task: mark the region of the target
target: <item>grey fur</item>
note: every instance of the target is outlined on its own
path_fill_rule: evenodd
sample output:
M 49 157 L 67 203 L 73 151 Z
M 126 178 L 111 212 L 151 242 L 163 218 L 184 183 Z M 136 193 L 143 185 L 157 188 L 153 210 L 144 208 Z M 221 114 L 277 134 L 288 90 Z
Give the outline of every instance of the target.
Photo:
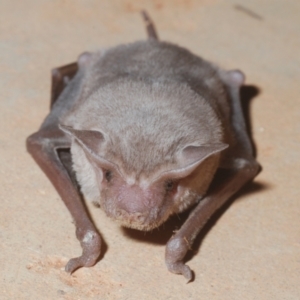
M 60 124 L 78 130 L 88 130 L 101 132 L 105 140 L 94 138 L 94 145 L 86 146 L 97 156 L 103 158 L 117 166 L 118 172 L 114 176 L 122 176 L 123 180 L 118 184 L 139 185 L 144 190 L 160 190 L 156 197 L 164 198 L 166 194 L 162 182 L 152 183 L 154 179 L 171 170 L 181 169 L 190 163 L 188 155 L 180 159 L 183 149 L 189 146 L 204 146 L 219 145 L 217 152 L 223 150 L 224 134 L 219 115 L 223 113 L 217 102 L 225 95 L 224 88 L 218 76 L 218 69 L 192 54 L 188 51 L 172 44 L 150 40 L 119 46 L 109 50 L 83 56 L 84 64 L 79 61 L 80 71 L 74 80 L 81 87 L 77 87 L 78 95 L 72 96 L 76 100 L 68 112 L 60 117 Z M 101 204 L 108 214 L 116 219 L 122 219 L 122 225 L 148 230 L 159 225 L 175 212 L 179 212 L 187 208 L 204 195 L 218 165 L 219 155 L 210 149 L 207 156 L 213 155 L 213 158 L 202 164 L 197 172 L 201 178 L 190 180 L 190 184 L 178 184 L 178 195 L 170 199 L 155 199 L 155 210 L 165 211 L 162 215 L 148 211 L 138 212 L 150 219 L 143 225 L 139 222 L 128 221 L 127 215 L 120 217 L 124 212 L 118 206 L 118 202 L 115 194 L 110 192 L 110 200 L 105 197 L 108 193 L 103 191 L 104 187 L 98 182 L 95 172 L 100 172 L 103 168 L 98 165 L 99 170 L 97 171 L 81 146 L 86 143 L 80 138 L 74 139 L 73 133 L 65 129 L 73 138 L 71 150 L 74 168 L 83 193 L 86 198 Z M 66 101 L 63 97 L 69 97 L 66 92 L 57 103 Z M 180 178 L 185 183 L 184 178 L 192 174 L 192 170 Z M 116 184 L 109 189 L 119 189 Z M 198 165 L 203 161 L 200 156 Z M 155 217 L 149 217 L 152 213 Z

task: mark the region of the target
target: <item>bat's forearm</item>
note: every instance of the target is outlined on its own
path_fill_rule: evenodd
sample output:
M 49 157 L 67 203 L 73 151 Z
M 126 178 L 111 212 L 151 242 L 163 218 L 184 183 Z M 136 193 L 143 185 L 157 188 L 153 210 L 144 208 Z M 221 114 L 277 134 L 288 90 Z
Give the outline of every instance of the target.
M 75 223 L 77 237 L 80 242 L 83 249 L 83 253 L 81 257 L 71 259 L 66 267 L 67 271 L 72 272 L 76 269 L 83 266 L 90 266 L 95 263 L 100 254 L 101 246 L 101 238 L 90 218 L 82 201 L 78 190 L 76 186 L 72 181 L 66 169 L 60 160 L 56 149 L 70 147 L 68 140 L 64 137 L 62 132 L 57 129 L 52 131 L 41 131 L 30 136 L 27 140 L 27 149 L 52 183 L 70 212 Z
M 254 161 L 249 162 L 245 160 L 239 160 L 240 168 L 230 171 L 231 175 L 228 177 L 204 198 L 192 212 L 189 217 L 180 229 L 170 240 L 167 245 L 165 257 L 167 266 L 171 272 L 183 274 L 188 280 L 192 280 L 192 273 L 188 266 L 187 266 L 182 262 L 188 250 L 190 250 L 195 238 L 211 216 L 233 195 L 241 189 L 246 183 L 254 178 L 259 171 L 260 167 L 259 164 Z
M 81 222 L 83 215 L 84 207 L 79 195 L 77 188 L 73 184 L 67 171 L 62 164 L 58 156 L 56 149 L 59 148 L 65 148 L 70 147 L 69 143 L 64 140 L 65 139 L 60 138 L 56 131 L 54 132 L 51 131 L 43 133 L 39 132 L 30 136 L 27 140 L 27 149 L 34 159 L 50 180 L 65 203 L 77 225 L 82 225 L 76 223 Z M 55 139 L 52 137 L 55 135 Z

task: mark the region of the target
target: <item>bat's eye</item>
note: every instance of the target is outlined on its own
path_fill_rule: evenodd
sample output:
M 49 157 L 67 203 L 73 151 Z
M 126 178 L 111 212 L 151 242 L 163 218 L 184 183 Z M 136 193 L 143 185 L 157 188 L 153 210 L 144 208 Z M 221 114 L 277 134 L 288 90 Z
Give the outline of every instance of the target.
M 112 178 L 112 171 L 108 170 L 105 170 L 104 175 L 105 178 L 107 182 L 110 182 Z
M 175 186 L 175 182 L 172 180 L 167 180 L 165 183 L 165 187 L 166 191 L 171 191 Z

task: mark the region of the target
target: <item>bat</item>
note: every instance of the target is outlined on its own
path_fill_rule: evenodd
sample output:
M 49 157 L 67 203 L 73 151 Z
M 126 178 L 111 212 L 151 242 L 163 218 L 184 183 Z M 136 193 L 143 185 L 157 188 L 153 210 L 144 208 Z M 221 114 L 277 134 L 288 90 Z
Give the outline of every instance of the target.
M 168 271 L 182 275 L 190 282 L 194 274 L 184 260 L 196 237 L 207 221 L 225 202 L 258 174 L 261 168 L 254 156 L 251 142 L 246 127 L 240 101 L 240 89 L 246 79 L 240 70 L 224 70 L 179 46 L 159 40 L 153 23 L 146 12 L 142 12 L 148 34 L 148 39 L 93 52 L 85 52 L 79 56 L 77 62 L 52 70 L 51 110 L 38 131 L 27 138 L 26 143 L 28 151 L 55 187 L 74 220 L 77 238 L 81 243 L 82 255 L 69 260 L 65 268 L 70 273 L 81 267 L 89 267 L 95 264 L 101 252 L 101 236 L 88 215 L 80 195 L 100 206 L 108 216 L 123 226 L 148 231 L 161 225 L 172 215 L 194 207 L 186 221 L 179 230 L 175 232 L 166 245 L 165 260 Z M 212 184 L 218 170 L 225 170 L 227 175 L 216 185 Z

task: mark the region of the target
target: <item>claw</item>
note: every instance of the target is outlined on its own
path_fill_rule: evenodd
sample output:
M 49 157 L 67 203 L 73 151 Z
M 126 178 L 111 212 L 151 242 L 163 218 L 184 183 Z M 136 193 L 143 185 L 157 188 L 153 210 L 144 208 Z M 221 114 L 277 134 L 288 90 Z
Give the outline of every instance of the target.
M 65 271 L 69 273 L 73 273 L 76 269 L 83 267 L 90 267 L 94 265 L 97 261 L 98 257 L 100 256 L 101 250 L 101 239 L 98 233 L 97 233 L 93 231 L 87 231 L 84 235 L 82 240 L 81 241 L 81 246 L 83 250 L 83 254 L 79 257 L 73 258 L 69 260 L 69 261 L 65 267 Z
M 187 283 L 191 281 L 193 278 L 193 273 L 191 269 L 190 269 L 188 265 L 184 264 L 183 260 L 185 256 L 189 249 L 189 243 L 188 245 L 186 238 L 174 237 L 167 243 L 165 259 L 167 267 L 170 272 L 183 275 L 187 280 Z
M 73 258 L 69 260 L 65 267 L 65 271 L 68 273 L 72 274 L 74 271 L 83 266 L 83 264 L 81 258 L 82 257 L 76 257 L 78 258 Z
M 193 280 L 193 273 L 189 266 L 185 264 L 182 262 L 176 262 L 171 265 L 167 264 L 168 270 L 173 273 L 177 274 L 181 274 L 182 275 L 187 279 L 187 283 L 188 283 Z

